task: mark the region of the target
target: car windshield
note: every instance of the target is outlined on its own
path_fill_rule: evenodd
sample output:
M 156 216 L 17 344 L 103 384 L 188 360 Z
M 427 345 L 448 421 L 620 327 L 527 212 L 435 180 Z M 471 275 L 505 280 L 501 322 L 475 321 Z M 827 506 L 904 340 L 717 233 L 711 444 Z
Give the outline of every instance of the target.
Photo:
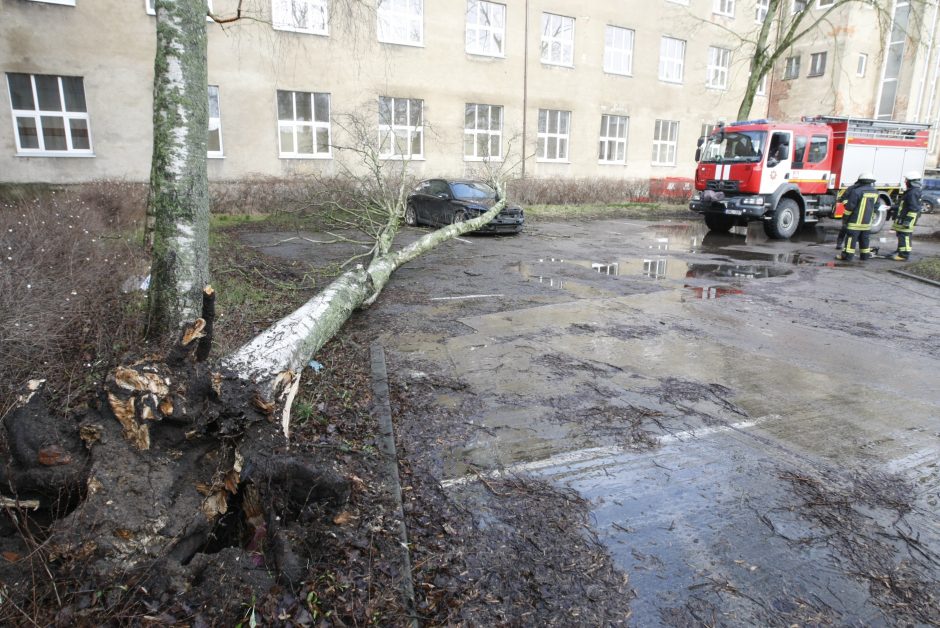
M 702 150 L 701 163 L 744 162 L 756 162 L 760 160 L 762 155 L 767 133 L 763 131 L 744 131 L 732 132 L 726 131 L 723 133 L 719 132 L 709 137 Z
M 488 185 L 480 182 L 453 182 L 451 187 L 454 198 L 468 200 L 491 199 L 495 198 L 496 194 L 495 190 Z

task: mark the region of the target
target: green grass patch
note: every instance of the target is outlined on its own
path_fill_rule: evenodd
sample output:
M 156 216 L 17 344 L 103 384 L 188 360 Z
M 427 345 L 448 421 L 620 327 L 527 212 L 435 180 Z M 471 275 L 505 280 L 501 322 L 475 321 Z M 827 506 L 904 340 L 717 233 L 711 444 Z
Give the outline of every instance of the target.
M 936 281 L 940 281 L 940 257 L 931 257 L 908 264 L 903 267 L 903 271 Z

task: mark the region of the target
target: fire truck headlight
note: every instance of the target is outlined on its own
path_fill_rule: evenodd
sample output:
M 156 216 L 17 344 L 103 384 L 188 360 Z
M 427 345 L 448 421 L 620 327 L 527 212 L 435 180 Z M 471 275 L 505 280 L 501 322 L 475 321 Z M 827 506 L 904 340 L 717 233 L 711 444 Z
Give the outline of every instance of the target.
M 755 206 L 759 206 L 764 205 L 764 200 L 762 196 L 749 196 L 751 197 L 746 197 L 741 200 L 742 204 Z

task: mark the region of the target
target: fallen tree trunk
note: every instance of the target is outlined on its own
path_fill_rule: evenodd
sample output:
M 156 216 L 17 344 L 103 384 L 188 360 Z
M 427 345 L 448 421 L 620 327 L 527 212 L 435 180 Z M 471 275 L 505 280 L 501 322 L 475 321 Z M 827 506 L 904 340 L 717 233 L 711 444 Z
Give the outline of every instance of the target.
M 305 575 L 305 559 L 291 539 L 304 536 L 295 530 L 298 520 L 338 509 L 348 500 L 351 482 L 333 469 L 331 461 L 293 452 L 289 441 L 290 409 L 304 365 L 337 332 L 355 309 L 375 300 L 397 268 L 448 239 L 482 226 L 501 210 L 503 201 L 478 218 L 438 230 L 395 252 L 376 256 L 367 268 L 360 267 L 343 274 L 310 301 L 229 356 L 216 363 L 205 361 L 211 342 L 214 294 L 208 286 L 203 297 L 203 317 L 186 326 L 167 357 L 148 356 L 114 369 L 103 386 L 98 404 L 70 422 L 49 415 L 37 384 L 4 425 L 14 455 L 0 461 L 0 491 L 20 503 L 37 504 L 51 522 L 43 556 L 50 560 L 83 562 L 102 580 L 144 577 L 150 591 L 180 592 L 210 567 L 209 552 L 228 551 L 230 569 L 251 571 L 251 578 L 273 578 L 291 586 Z

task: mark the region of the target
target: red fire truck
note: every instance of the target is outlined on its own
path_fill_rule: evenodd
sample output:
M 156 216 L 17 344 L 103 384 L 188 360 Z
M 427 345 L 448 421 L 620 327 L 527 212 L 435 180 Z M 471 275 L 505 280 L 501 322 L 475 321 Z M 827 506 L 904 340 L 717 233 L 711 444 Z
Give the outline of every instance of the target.
M 872 172 L 876 178 L 875 185 L 882 193 L 872 232 L 880 231 L 884 223 L 886 210 L 899 193 L 904 172 L 924 170 L 930 125 L 858 118 L 817 116 L 795 123 L 781 123 L 765 120 L 741 121 L 718 127 L 709 137 L 700 139 L 696 154 L 695 192 L 689 208 L 702 214 L 709 230 L 724 232 L 751 221 L 762 221 L 766 232 L 771 238 L 786 239 L 793 235 L 801 224 L 818 222 L 819 218 L 839 216 L 837 201 L 842 191 L 857 180 L 862 172 Z

